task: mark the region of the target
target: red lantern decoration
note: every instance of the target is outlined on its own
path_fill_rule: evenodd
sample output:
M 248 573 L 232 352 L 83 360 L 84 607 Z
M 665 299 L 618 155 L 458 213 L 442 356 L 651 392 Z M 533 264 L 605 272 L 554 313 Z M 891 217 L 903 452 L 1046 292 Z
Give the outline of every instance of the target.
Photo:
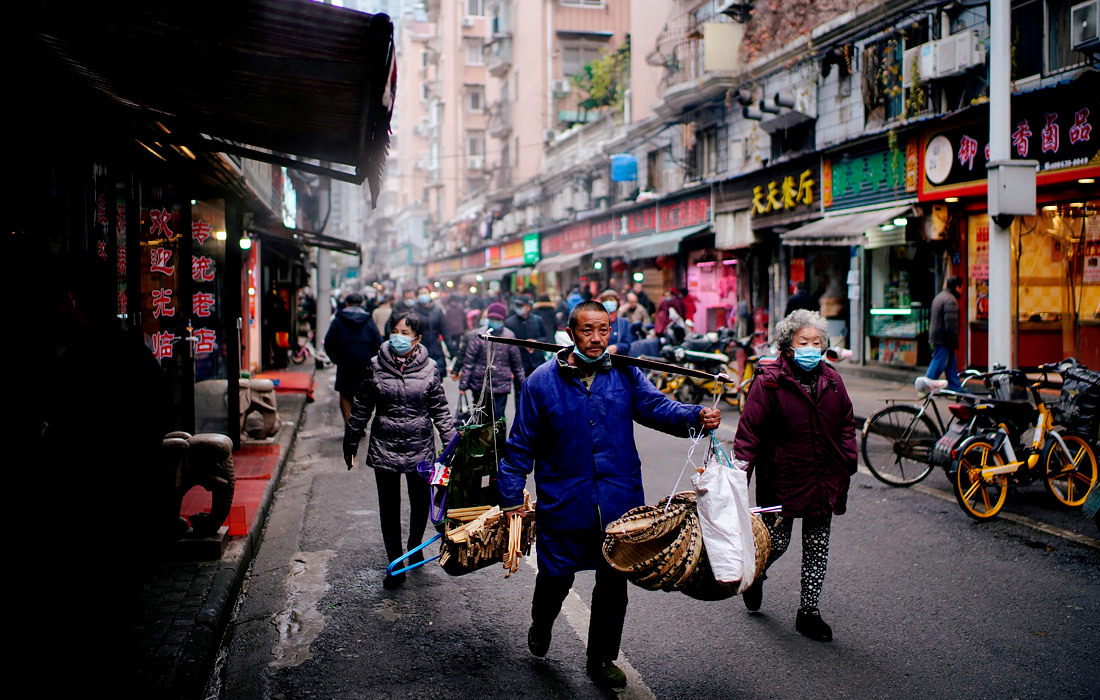
M 675 268 L 676 262 L 674 257 L 666 255 L 661 255 L 656 258 L 655 262 L 658 268 L 663 270 Z
M 616 273 L 616 274 L 620 274 L 628 269 L 628 265 L 625 261 L 620 259 L 612 260 L 611 267 L 612 271 Z

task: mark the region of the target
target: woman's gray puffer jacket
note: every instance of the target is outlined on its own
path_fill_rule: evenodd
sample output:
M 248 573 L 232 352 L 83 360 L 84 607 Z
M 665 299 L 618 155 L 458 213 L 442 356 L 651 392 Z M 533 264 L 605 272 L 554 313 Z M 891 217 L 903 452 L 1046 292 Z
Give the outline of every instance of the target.
M 373 468 L 399 472 L 414 472 L 418 461 L 436 458 L 432 425 L 437 429 L 445 446 L 456 433 L 436 365 L 423 345 L 416 345 L 402 369 L 387 340 L 372 361 L 373 376 L 364 379 L 357 392 L 344 437 L 344 454 L 356 455 L 367 423 L 374 414 L 365 464 Z

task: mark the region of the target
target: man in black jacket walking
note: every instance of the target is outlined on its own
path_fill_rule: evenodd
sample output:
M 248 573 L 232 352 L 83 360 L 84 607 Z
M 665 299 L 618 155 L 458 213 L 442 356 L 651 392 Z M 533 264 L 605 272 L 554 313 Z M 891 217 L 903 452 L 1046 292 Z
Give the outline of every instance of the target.
M 956 391 L 962 390 L 957 371 L 957 357 L 956 353 L 959 343 L 959 304 L 961 280 L 958 276 L 951 276 L 946 280 L 944 289 L 934 298 L 931 308 L 929 339 L 933 346 L 933 354 L 925 376 L 931 379 L 937 379 L 941 373 L 945 374 L 949 389 Z
M 543 342 L 552 342 L 552 337 L 539 315 L 531 313 L 532 305 L 530 296 L 520 294 L 513 299 L 512 312 L 505 321 L 505 327 L 512 331 L 517 339 L 528 339 Z M 545 357 L 542 351 L 521 348 L 520 353 L 524 370 L 525 376 L 530 376 L 534 369 L 545 361 Z
M 340 396 L 340 406 L 346 424 L 353 404 L 355 393 L 360 383 L 370 372 L 370 364 L 382 343 L 382 339 L 370 313 L 363 307 L 364 298 L 361 293 L 351 292 L 345 299 L 345 306 L 334 318 L 324 339 L 324 347 L 328 356 L 338 366 L 335 387 Z

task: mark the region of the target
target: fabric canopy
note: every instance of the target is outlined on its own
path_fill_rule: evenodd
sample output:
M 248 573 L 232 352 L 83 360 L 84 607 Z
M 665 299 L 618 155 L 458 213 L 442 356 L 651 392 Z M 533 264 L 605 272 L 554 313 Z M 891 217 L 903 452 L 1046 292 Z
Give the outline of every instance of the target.
M 376 197 L 388 146 L 390 118 L 395 87 L 393 25 L 388 16 L 367 14 L 307 0 L 104 0 L 77 4 L 60 0 L 16 0 L 18 48 L 35 67 L 41 85 L 52 85 L 55 97 L 29 83 L 27 99 L 39 99 L 46 114 L 48 101 L 85 95 L 97 98 L 99 102 L 61 111 L 47 128 L 56 139 L 76 130 L 87 112 L 109 110 L 111 127 L 130 132 L 160 158 L 172 148 L 229 153 L 361 184 L 366 179 Z
M 678 252 L 681 241 L 690 236 L 710 228 L 712 224 L 708 223 L 695 226 L 678 229 L 644 237 L 636 241 L 629 242 L 621 253 L 624 258 L 634 260 L 652 258 L 664 255 L 672 255 Z
M 294 242 L 301 245 L 312 246 L 351 255 L 361 256 L 361 247 L 358 243 L 318 233 L 286 227 L 280 224 L 271 224 L 250 227 L 249 232 L 262 237 Z
M 783 244 L 789 246 L 862 246 L 866 248 L 884 247 L 905 244 L 905 227 L 897 227 L 888 232 L 882 232 L 878 230 L 880 226 L 911 211 L 910 205 L 857 213 L 829 216 L 780 235 Z M 892 235 L 885 236 L 880 233 L 888 233 Z
M 498 281 L 507 275 L 514 272 L 520 268 L 517 266 L 511 266 L 513 267 L 495 268 L 490 268 L 482 273 L 482 277 L 483 281 Z
M 545 272 L 559 272 L 573 267 L 577 265 L 582 257 L 589 254 L 589 250 L 581 252 L 558 256 L 541 260 L 535 267 L 540 273 Z

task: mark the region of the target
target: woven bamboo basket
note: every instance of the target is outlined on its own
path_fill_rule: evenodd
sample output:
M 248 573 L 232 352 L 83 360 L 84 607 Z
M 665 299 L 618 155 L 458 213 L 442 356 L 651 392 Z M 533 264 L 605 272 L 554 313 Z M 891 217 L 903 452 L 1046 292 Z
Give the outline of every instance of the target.
M 604 532 L 622 542 L 638 543 L 659 538 L 680 527 L 682 521 L 688 509 L 685 503 L 671 505 L 666 512 L 662 505 L 656 506 L 643 505 L 630 510 L 606 528 Z
M 651 590 L 673 590 L 674 583 L 685 577 L 685 567 L 690 564 L 690 549 L 700 530 L 696 514 L 690 510 L 681 523 L 676 540 L 659 554 L 649 571 L 641 573 L 631 581 L 641 587 Z

